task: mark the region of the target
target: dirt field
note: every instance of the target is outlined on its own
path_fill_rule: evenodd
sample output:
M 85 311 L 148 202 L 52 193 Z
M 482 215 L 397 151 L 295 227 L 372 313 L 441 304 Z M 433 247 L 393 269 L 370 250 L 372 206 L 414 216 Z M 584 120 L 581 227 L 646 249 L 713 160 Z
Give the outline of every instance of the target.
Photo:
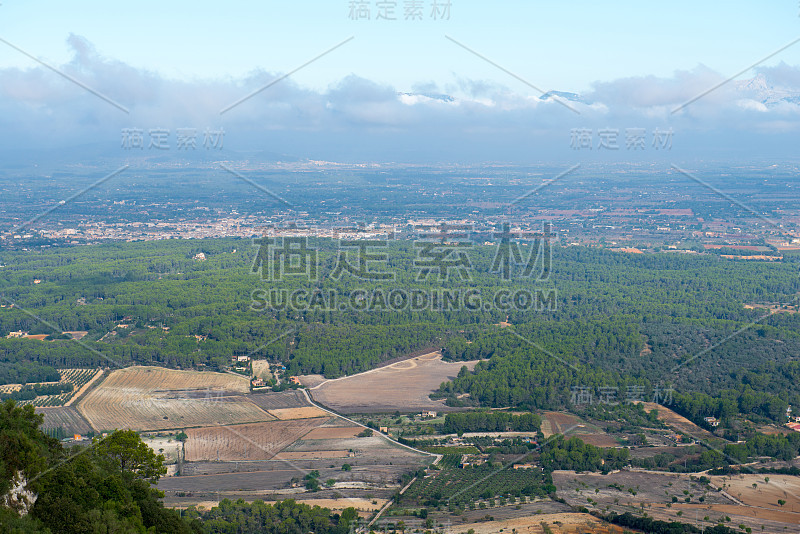
M 535 533 L 545 533 L 543 523 L 547 525 L 552 532 L 563 533 L 619 534 L 631 530 L 607 524 L 589 514 L 567 513 L 559 514 L 544 514 L 521 518 L 497 521 L 463 524 L 444 529 L 447 534 L 463 533 L 470 529 L 474 530 L 475 534 L 495 534 L 500 532 Z
M 273 378 L 272 375 L 269 362 L 266 360 L 253 360 L 251 361 L 253 376 L 259 378 L 266 380 Z
M 568 437 L 578 437 L 586 442 L 597 446 L 612 447 L 618 445 L 617 441 L 599 428 L 586 422 L 576 415 L 560 412 L 543 412 L 541 429 L 546 439 L 555 434 L 563 434 Z
M 341 439 L 354 437 L 363 430 L 361 427 L 349 426 L 351 427 L 322 427 L 316 428 L 301 438 L 304 440 Z
M 649 516 L 662 521 L 680 521 L 712 526 L 722 517 L 729 516 L 731 520 L 728 526 L 747 525 L 755 531 L 774 532 L 797 532 L 800 524 L 800 500 L 791 494 L 800 495 L 800 478 L 783 475 L 749 475 L 729 477 L 710 477 L 712 485 L 705 485 L 685 474 L 663 473 L 640 471 L 618 471 L 606 475 L 565 471 L 553 471 L 553 480 L 558 489 L 557 494 L 571 505 L 613 511 L 620 513 L 640 511 L 643 504 Z M 778 499 L 787 501 L 783 507 L 777 503 Z M 770 484 L 765 483 L 764 476 L 769 476 Z M 722 484 L 729 485 L 721 492 Z M 751 488 L 754 482 L 758 488 Z
M 621 444 L 613 437 L 605 433 L 597 434 L 591 434 L 577 433 L 575 434 L 569 434 L 570 437 L 576 437 L 588 444 L 600 447 L 616 447 Z
M 312 406 L 307 407 L 274 409 L 267 411 L 276 418 L 282 420 L 302 419 L 322 417 L 331 415 L 316 407 Z
M 598 503 L 598 507 L 602 508 L 606 505 L 624 507 L 636 507 L 642 502 L 654 505 L 672 503 L 673 496 L 682 503 L 688 495 L 692 503 L 698 503 L 701 496 L 706 504 L 735 504 L 729 498 L 712 488 L 690 479 L 689 475 L 635 471 L 619 471 L 604 475 L 593 473 L 576 473 L 572 471 L 553 471 L 553 482 L 558 489 L 558 496 L 564 498 L 569 504 L 579 506 L 588 506 L 588 497 Z
M 665 407 L 654 403 L 644 402 L 645 409 L 649 412 L 654 409 L 657 410 L 659 420 L 676 429 L 700 439 L 707 440 L 720 440 L 716 436 L 693 423 L 684 417 Z
M 191 429 L 187 430 L 188 439 L 186 442 L 185 461 L 241 461 L 268 460 L 275 456 L 279 451 L 328 420 L 327 418 L 303 419 L 288 421 L 275 421 L 262 423 Z
M 715 476 L 711 478 L 713 484 L 719 487 L 726 485 L 725 491 L 733 497 L 747 505 L 751 506 L 790 512 L 800 512 L 800 477 L 773 474 L 769 475 L 744 474 L 740 475 L 720 477 Z M 778 500 L 783 500 L 787 503 L 782 507 L 778 504 Z M 769 483 L 765 482 L 765 477 L 769 478 Z M 800 523 L 800 514 L 796 518 Z M 757 488 L 752 488 L 755 483 Z
M 304 394 L 298 390 L 286 390 L 288 391 L 278 392 L 254 393 L 248 396 L 248 400 L 265 410 L 310 406 Z
M 131 367 L 115 371 L 78 403 L 78 410 L 95 430 L 100 431 L 122 428 L 138 430 L 152 430 L 186 428 L 222 424 L 236 424 L 273 420 L 271 416 L 243 397 L 235 394 L 250 391 L 248 378 L 219 373 L 170 370 L 156 367 Z
M 407 413 L 426 409 L 440 411 L 447 411 L 443 402 L 429 399 L 429 394 L 438 388 L 441 382 L 454 378 L 464 364 L 471 370 L 477 362 L 460 362 L 448 363 L 441 361 L 441 353 L 435 352 L 406 360 L 360 374 L 333 380 L 325 380 L 318 376 L 310 376 L 300 377 L 303 384 L 309 386 L 309 392 L 315 400 L 326 406 L 343 413 L 361 413 L 392 412 L 396 410 Z
M 349 450 L 331 450 L 333 451 L 318 450 L 305 452 L 301 451 L 287 451 L 281 452 L 275 455 L 275 459 L 292 460 L 304 460 L 309 459 L 313 460 L 317 459 L 334 458 L 346 458 L 350 456 Z
M 305 504 L 312 507 L 318 506 L 329 509 L 336 512 L 339 512 L 351 506 L 360 512 L 373 512 L 381 508 L 388 501 L 384 499 L 348 498 L 344 497 L 339 499 L 293 499 L 300 504 Z M 199 510 L 207 510 L 219 506 L 219 501 L 202 501 L 195 506 Z M 275 500 L 263 500 L 267 504 L 275 504 Z
M 666 521 L 678 521 L 694 523 L 696 518 L 699 525 L 710 527 L 724 517 L 729 517 L 731 522 L 725 521 L 726 525 L 732 528 L 741 524 L 751 528 L 752 532 L 764 532 L 774 534 L 798 531 L 798 518 L 800 514 L 780 511 L 766 510 L 761 508 L 731 504 L 727 505 L 702 505 L 682 504 L 678 503 L 669 508 L 664 505 L 654 505 L 646 510 L 655 519 Z M 706 516 L 709 520 L 705 521 Z

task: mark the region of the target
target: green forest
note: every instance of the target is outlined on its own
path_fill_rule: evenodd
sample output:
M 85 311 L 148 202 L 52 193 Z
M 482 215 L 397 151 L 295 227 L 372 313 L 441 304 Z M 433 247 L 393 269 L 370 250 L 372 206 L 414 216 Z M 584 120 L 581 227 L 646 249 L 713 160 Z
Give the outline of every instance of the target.
M 376 270 L 393 273 L 390 279 L 341 269 L 337 240 L 309 239 L 318 265 L 314 278 L 287 275 L 264 281 L 263 275 L 281 267 L 262 263 L 254 243 L 243 238 L 124 243 L 33 251 L 3 251 L 0 273 L 0 383 L 36 383 L 55 379 L 58 367 L 122 367 L 136 363 L 211 370 L 225 369 L 233 355 L 250 355 L 286 364 L 289 375 L 319 373 L 331 378 L 356 373 L 424 348 L 441 348 L 446 360 L 485 360 L 442 386 L 436 394 L 451 404 L 534 409 L 569 407 L 576 387 L 618 389 L 620 402 L 632 387 L 649 399 L 667 388 L 674 391 L 670 406 L 696 421 L 710 415 L 722 418 L 738 413 L 777 421 L 788 404 L 800 405 L 800 315 L 745 308 L 745 304 L 795 304 L 800 290 L 799 257 L 786 254 L 784 262 L 737 262 L 714 255 L 665 253 L 634 255 L 578 246 L 552 248 L 552 265 L 543 276 L 527 277 L 519 265 L 505 278 L 495 267 L 496 246 L 476 245 L 464 248 L 464 269 L 455 269 L 445 277 L 420 275 L 418 248 L 410 241 L 388 241 L 378 251 L 386 256 Z M 375 307 L 330 309 L 311 298 L 302 306 L 253 306 L 255 292 L 276 291 L 334 292 L 346 298 L 356 295 L 402 291 L 473 291 L 488 302 L 499 292 L 555 290 L 554 305 L 545 309 L 502 307 L 429 306 L 423 309 Z M 13 331 L 50 335 L 52 340 L 4 339 Z M 59 338 L 68 331 L 88 331 L 81 341 Z M 363 258 L 357 250 L 351 265 Z M 203 251 L 206 261 L 192 259 Z

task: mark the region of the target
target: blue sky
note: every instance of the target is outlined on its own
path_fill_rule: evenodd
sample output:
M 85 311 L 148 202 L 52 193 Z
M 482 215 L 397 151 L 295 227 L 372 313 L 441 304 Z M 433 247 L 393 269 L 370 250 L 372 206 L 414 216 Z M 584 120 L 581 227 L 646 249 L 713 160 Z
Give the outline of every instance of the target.
M 121 3 L 86 1 L 58 2 L 3 0 L 0 6 L 0 37 L 61 70 L 129 110 L 127 115 L 43 67 L 21 53 L 0 42 L 0 145 L 43 149 L 76 145 L 92 145 L 118 151 L 121 128 L 227 127 L 229 147 L 276 152 L 315 159 L 386 160 L 424 159 L 537 160 L 544 157 L 575 158 L 569 139 L 573 129 L 672 128 L 675 132 L 675 157 L 793 155 L 800 126 L 800 42 L 741 75 L 738 79 L 764 78 L 752 88 L 726 83 L 678 113 L 673 110 L 800 36 L 800 5 L 794 0 L 706 2 L 577 1 L 567 2 L 450 0 L 450 20 L 431 20 L 432 0 L 420 0 L 423 20 L 404 20 L 405 0 L 394 2 L 396 21 L 376 20 L 379 0 L 369 0 L 371 20 L 350 20 L 350 0 L 219 3 L 186 1 Z M 538 100 L 539 92 L 445 38 L 446 34 L 541 89 L 580 93 L 585 101 L 567 107 Z M 352 36 L 351 41 L 224 115 L 219 110 Z M 456 99 L 451 103 L 399 96 L 404 92 L 447 93 Z M 776 99 L 766 103 L 762 84 Z
M 187 80 L 195 78 L 240 77 L 256 68 L 286 72 L 350 36 L 356 36 L 351 43 L 293 77 L 302 84 L 319 90 L 350 73 L 410 91 L 417 84 L 450 82 L 457 76 L 511 83 L 507 76 L 444 39 L 446 33 L 544 89 L 586 91 L 594 81 L 641 75 L 667 76 L 677 70 L 689 70 L 701 63 L 720 73 L 733 74 L 800 35 L 800 8 L 795 0 L 703 2 L 692 1 L 650 2 L 619 0 L 612 2 L 582 1 L 556 2 L 451 0 L 451 20 L 433 21 L 430 17 L 431 0 L 424 0 L 424 21 L 402 20 L 404 0 L 397 0 L 396 21 L 375 20 L 377 0 L 370 0 L 373 20 L 349 20 L 349 0 L 232 2 L 146 1 L 123 3 L 102 1 L 32 1 L 5 0 L 0 8 L 0 36 L 36 55 L 58 64 L 68 62 L 72 53 L 65 41 L 71 32 L 91 41 L 101 55 L 172 78 Z M 27 67 L 31 61 L 8 48 L 0 51 L 0 66 Z M 800 64 L 800 45 L 766 63 Z

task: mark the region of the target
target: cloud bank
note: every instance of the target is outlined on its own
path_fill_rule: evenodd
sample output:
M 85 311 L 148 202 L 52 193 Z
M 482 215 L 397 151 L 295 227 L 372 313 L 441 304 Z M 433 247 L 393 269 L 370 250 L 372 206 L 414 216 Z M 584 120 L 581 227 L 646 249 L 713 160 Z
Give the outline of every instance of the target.
M 42 151 L 92 145 L 110 153 L 120 152 L 120 132 L 124 128 L 156 129 L 225 128 L 227 149 L 234 153 L 258 150 L 310 159 L 392 161 L 532 161 L 576 158 L 571 139 L 575 129 L 624 131 L 633 128 L 674 130 L 674 148 L 683 157 L 703 158 L 705 154 L 724 155 L 727 150 L 741 156 L 743 147 L 755 154 L 792 155 L 789 141 L 800 129 L 800 68 L 785 64 L 757 70 L 749 79 L 727 82 L 725 76 L 701 65 L 690 71 L 678 71 L 668 78 L 633 77 L 595 83 L 587 94 L 544 99 L 535 91 L 509 78 L 507 85 L 484 80 L 456 79 L 440 84 L 427 81 L 412 87 L 388 87 L 352 74 L 332 82 L 325 91 L 312 91 L 286 78 L 223 113 L 219 112 L 280 77 L 283 73 L 255 70 L 242 79 L 171 80 L 103 56 L 86 39 L 73 35 L 67 40 L 74 54 L 71 62 L 53 67 L 128 110 L 127 114 L 108 102 L 32 60 L 30 69 L 0 68 L 0 142 L 5 150 L 28 149 Z

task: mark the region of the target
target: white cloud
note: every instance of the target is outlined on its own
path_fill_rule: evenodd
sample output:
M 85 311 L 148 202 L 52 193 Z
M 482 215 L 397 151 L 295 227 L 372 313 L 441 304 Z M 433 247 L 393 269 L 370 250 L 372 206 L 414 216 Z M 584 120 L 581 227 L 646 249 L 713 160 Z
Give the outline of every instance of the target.
M 117 150 L 121 128 L 224 127 L 232 140 L 246 146 L 266 146 L 302 157 L 313 157 L 312 150 L 348 146 L 373 159 L 390 159 L 394 154 L 445 154 L 452 158 L 491 154 L 492 150 L 525 158 L 545 157 L 552 153 L 548 145 L 568 149 L 570 128 L 582 127 L 598 128 L 671 127 L 678 133 L 724 132 L 727 139 L 737 131 L 747 135 L 797 130 L 800 123 L 800 68 L 783 64 L 758 70 L 760 78 L 750 85 L 730 81 L 711 91 L 725 77 L 703 66 L 665 78 L 647 76 L 597 82 L 581 102 L 566 102 L 581 113 L 577 115 L 554 100 L 541 100 L 534 90 L 511 90 L 497 83 L 459 78 L 441 87 L 433 82 L 420 83 L 409 89 L 381 85 L 351 74 L 321 92 L 300 87 L 288 77 L 221 115 L 219 111 L 282 75 L 258 69 L 242 79 L 171 80 L 100 55 L 88 41 L 73 34 L 68 41 L 75 54 L 71 62 L 56 67 L 131 111 L 129 115 L 37 63 L 26 69 L 0 68 L 0 141 L 6 146 L 67 146 L 91 143 Z M 672 114 L 673 109 L 697 97 L 680 112 Z M 532 151 L 532 147 L 542 148 L 540 155 Z M 324 156 L 335 160 L 336 153 Z

